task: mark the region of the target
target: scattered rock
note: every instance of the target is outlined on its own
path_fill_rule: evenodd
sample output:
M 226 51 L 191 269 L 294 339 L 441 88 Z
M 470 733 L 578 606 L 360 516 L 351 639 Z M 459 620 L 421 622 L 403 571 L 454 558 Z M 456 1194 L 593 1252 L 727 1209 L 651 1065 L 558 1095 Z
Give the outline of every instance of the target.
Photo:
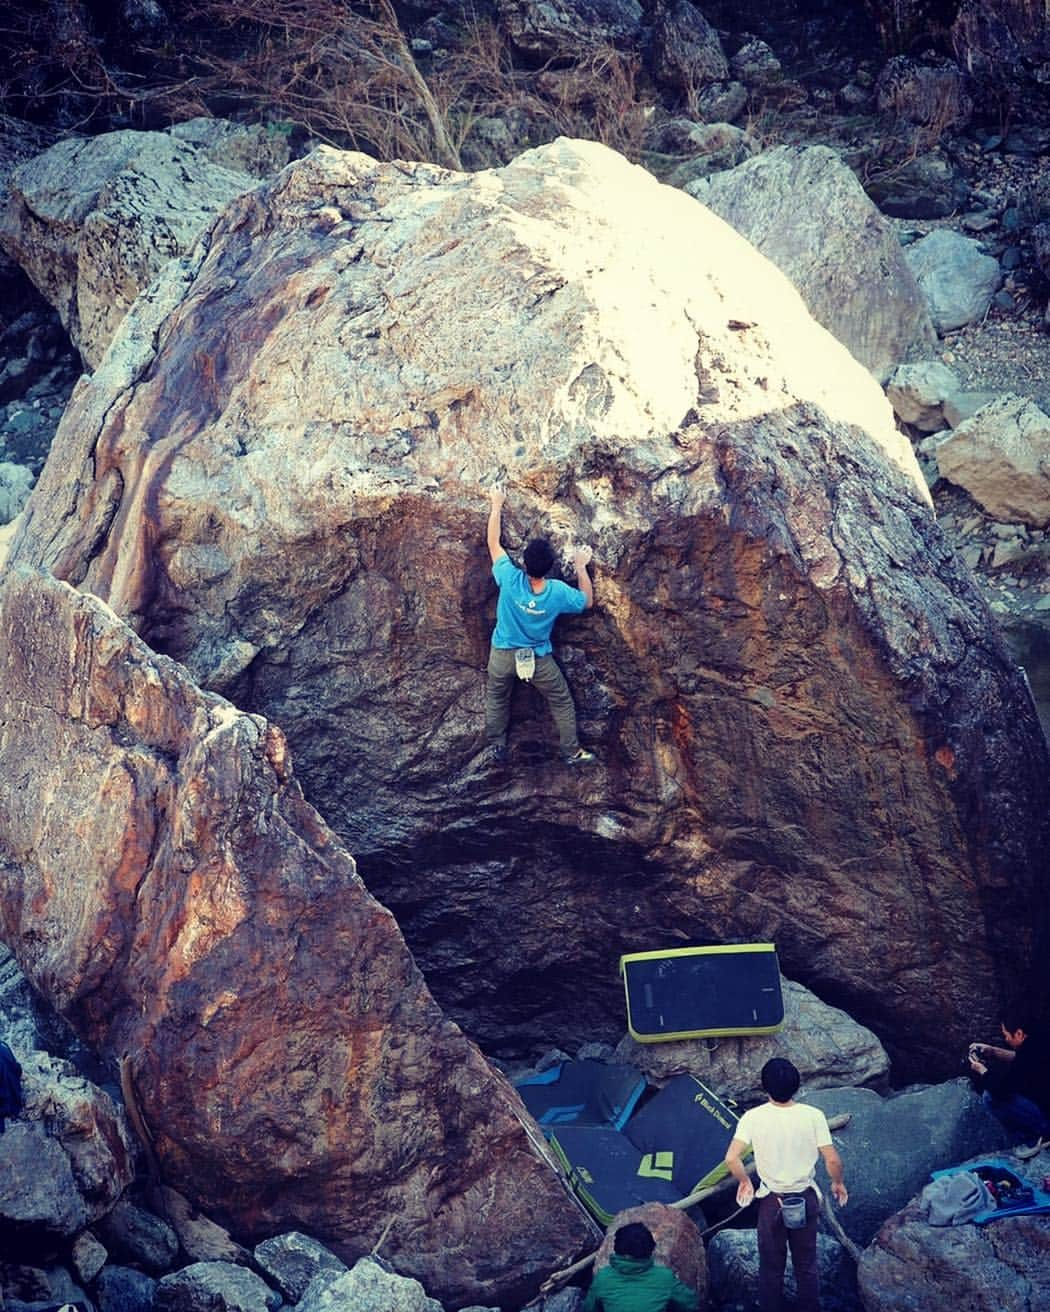
M 962 487 L 997 520 L 1027 524 L 1039 528 L 1050 525 L 1050 418 L 1033 402 L 1022 397 L 1006 396 L 995 400 L 958 425 L 952 434 L 937 449 L 937 461 L 941 476 Z
M 77 1237 L 70 1249 L 70 1262 L 75 1275 L 80 1284 L 89 1285 L 94 1281 L 109 1258 L 108 1250 L 89 1231 L 85 1231 Z
M 297 1306 L 297 1312 L 368 1312 L 381 1308 L 386 1312 L 443 1312 L 441 1303 L 427 1295 L 425 1288 L 417 1280 L 399 1275 L 374 1257 L 366 1257 L 359 1260 L 349 1272 L 337 1273 L 322 1271 L 311 1281 Z
M 19 515 L 27 500 L 34 481 L 33 472 L 24 466 L 13 464 L 7 461 L 0 461 L 0 524 L 9 523 Z
M 934 361 L 924 361 L 902 365 L 895 370 L 886 387 L 886 394 L 899 420 L 925 433 L 938 433 L 946 426 L 945 405 L 947 399 L 958 393 L 960 385 L 958 376 L 945 366 Z
M 258 1266 L 290 1303 L 298 1304 L 311 1281 L 320 1271 L 345 1272 L 348 1267 L 321 1243 L 297 1232 L 289 1232 L 264 1241 L 255 1248 L 254 1257 Z
M 783 979 L 784 1025 L 775 1035 L 641 1044 L 626 1035 L 616 1050 L 614 1060 L 637 1066 L 652 1082 L 661 1084 L 679 1074 L 690 1073 L 721 1095 L 746 1106 L 765 1100 L 759 1079 L 762 1066 L 773 1056 L 785 1056 L 797 1066 L 808 1089 L 853 1085 L 884 1084 L 889 1074 L 889 1058 L 877 1037 L 840 1010 L 827 1005 L 801 985 Z
M 927 130 L 932 145 L 946 132 L 963 130 L 969 123 L 973 109 L 973 103 L 967 89 L 965 74 L 954 61 L 946 57 L 928 56 L 920 60 L 905 56 L 896 56 L 887 62 L 876 83 L 876 98 L 878 109 Z
M 932 318 L 937 331 L 942 334 L 978 320 L 984 316 L 1001 281 L 999 266 L 994 258 L 984 254 L 978 242 L 948 229 L 937 229 L 905 249 L 905 257 L 928 300 Z
M 766 42 L 754 37 L 747 39 L 731 58 L 729 64 L 732 76 L 753 90 L 760 91 L 771 88 L 781 82 L 784 76 L 782 66 L 770 46 Z
M 506 32 L 516 50 L 534 60 L 567 61 L 578 56 L 581 46 L 622 45 L 631 43 L 638 36 L 643 11 L 637 0 L 549 0 L 541 5 L 526 0 L 495 0 L 501 28 Z
M 136 1269 L 107 1263 L 99 1274 L 95 1288 L 95 1295 L 99 1312 L 153 1312 L 155 1294 L 157 1282 L 154 1278 Z
M 658 7 L 652 30 L 650 49 L 650 60 L 653 73 L 658 82 L 677 90 L 687 97 L 694 95 L 707 85 L 725 83 L 728 78 L 728 65 L 717 33 L 697 7 L 685 0 L 673 0 Z
M 935 338 L 926 303 L 901 251 L 894 229 L 877 211 L 850 170 L 826 147 L 784 147 L 773 148 L 732 170 L 687 187 L 688 192 L 726 220 L 784 272 L 798 288 L 812 315 L 840 340 L 860 362 L 881 378 L 912 352 L 933 344 Z
M 179 1237 L 168 1223 L 128 1199 L 122 1199 L 98 1222 L 96 1229 L 100 1238 L 117 1262 L 131 1264 L 144 1270 L 151 1275 L 158 1275 L 170 1270 L 179 1251 Z
M 196 1262 L 165 1276 L 156 1285 L 153 1305 L 156 1312 L 275 1312 L 281 1305 L 281 1297 L 257 1274 L 241 1266 L 220 1262 Z

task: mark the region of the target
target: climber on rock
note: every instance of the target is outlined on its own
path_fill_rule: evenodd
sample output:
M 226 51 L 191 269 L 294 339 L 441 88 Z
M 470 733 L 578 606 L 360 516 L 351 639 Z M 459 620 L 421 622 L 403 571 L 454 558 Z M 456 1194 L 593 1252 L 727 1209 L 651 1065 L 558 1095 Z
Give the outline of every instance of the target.
M 588 546 L 577 547 L 574 558 L 578 588 L 546 577 L 556 560 L 550 542 L 539 538 L 529 542 L 523 555 L 525 570 L 514 567 L 501 544 L 501 518 L 505 495 L 501 486 L 491 489 L 487 541 L 492 561 L 492 572 L 499 589 L 496 623 L 492 638 L 487 671 L 485 730 L 493 762 L 505 762 L 511 698 L 516 677 L 532 682 L 547 701 L 558 729 L 562 761 L 571 766 L 593 763 L 596 757 L 578 743 L 575 708 L 566 680 L 552 653 L 551 632 L 559 614 L 579 614 L 593 605 L 593 588 L 587 569 L 592 553 Z

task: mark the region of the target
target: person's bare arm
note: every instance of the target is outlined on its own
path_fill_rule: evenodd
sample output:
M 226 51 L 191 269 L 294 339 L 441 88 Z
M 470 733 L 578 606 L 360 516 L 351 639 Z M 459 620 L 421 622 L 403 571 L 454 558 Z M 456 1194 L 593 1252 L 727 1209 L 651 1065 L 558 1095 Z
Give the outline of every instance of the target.
M 594 603 L 593 585 L 586 567 L 592 558 L 592 549 L 588 546 L 580 546 L 575 549 L 574 560 L 578 587 L 585 595 L 587 599 L 585 610 L 591 608 Z
M 848 1200 L 848 1192 L 844 1183 L 843 1174 L 843 1165 L 837 1149 L 832 1145 L 825 1145 L 819 1149 L 831 1181 L 831 1192 L 840 1206 L 844 1206 Z
M 747 1149 L 748 1145 L 745 1141 L 734 1138 L 727 1149 L 724 1160 L 727 1167 L 738 1183 L 736 1198 L 738 1206 L 744 1207 L 750 1204 L 754 1197 L 754 1187 L 742 1160 L 742 1155 Z
M 496 485 L 490 491 L 490 508 L 487 526 L 487 543 L 493 565 L 499 557 L 505 554 L 501 544 L 501 513 L 506 498 L 502 486 Z

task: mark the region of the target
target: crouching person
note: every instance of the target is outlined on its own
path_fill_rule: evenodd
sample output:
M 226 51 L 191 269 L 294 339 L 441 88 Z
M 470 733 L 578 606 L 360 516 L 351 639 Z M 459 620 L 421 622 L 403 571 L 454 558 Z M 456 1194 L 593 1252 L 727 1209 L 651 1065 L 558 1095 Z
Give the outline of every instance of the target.
M 654 1263 L 655 1240 L 647 1226 L 638 1221 L 622 1226 L 614 1236 L 614 1249 L 609 1265 L 596 1272 L 584 1302 L 583 1312 L 663 1312 L 667 1308 L 680 1312 L 698 1312 L 699 1301 L 696 1293 L 677 1279 L 669 1267 Z

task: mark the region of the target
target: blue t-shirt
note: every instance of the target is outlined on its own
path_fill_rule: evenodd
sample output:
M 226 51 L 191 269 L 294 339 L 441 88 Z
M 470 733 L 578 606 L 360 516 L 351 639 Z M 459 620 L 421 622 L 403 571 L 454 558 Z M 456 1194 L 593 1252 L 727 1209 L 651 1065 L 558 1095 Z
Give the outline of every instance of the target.
M 552 652 L 550 635 L 557 616 L 564 613 L 579 614 L 587 608 L 587 598 L 583 592 L 559 580 L 547 579 L 543 590 L 538 593 L 533 592 L 527 573 L 513 565 L 507 555 L 503 554 L 493 563 L 492 572 L 499 589 L 496 623 L 491 645 L 500 649 L 532 648 L 538 656 Z

